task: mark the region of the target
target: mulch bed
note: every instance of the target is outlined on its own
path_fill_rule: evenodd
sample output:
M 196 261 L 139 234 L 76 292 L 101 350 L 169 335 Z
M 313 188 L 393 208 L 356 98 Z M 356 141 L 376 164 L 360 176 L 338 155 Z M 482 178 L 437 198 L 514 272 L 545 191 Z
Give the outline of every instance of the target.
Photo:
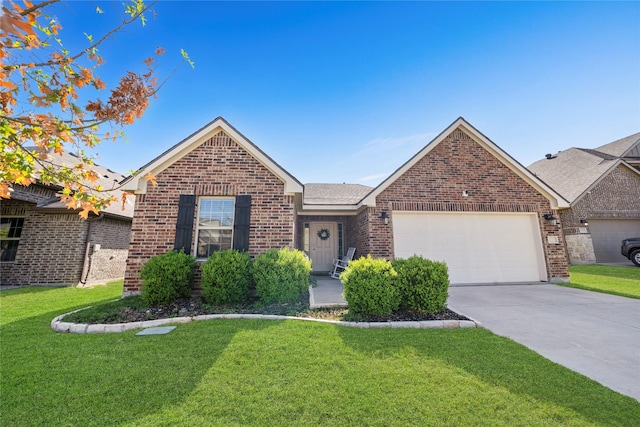
M 148 308 L 139 308 L 123 307 L 119 316 L 113 317 L 103 323 L 119 323 L 141 321 L 177 317 L 190 317 L 209 314 L 228 314 L 232 313 L 249 314 L 260 314 L 281 315 L 332 320 L 369 322 L 408 321 L 446 320 L 470 320 L 465 317 L 447 309 L 439 313 L 432 314 L 408 311 L 397 311 L 388 316 L 355 316 L 350 314 L 347 308 L 339 308 L 309 309 L 309 295 L 306 291 L 298 300 L 281 304 L 273 304 L 265 306 L 257 306 L 255 303 L 251 304 L 231 306 L 214 306 L 204 303 L 200 297 L 194 297 L 180 300 L 168 305 Z

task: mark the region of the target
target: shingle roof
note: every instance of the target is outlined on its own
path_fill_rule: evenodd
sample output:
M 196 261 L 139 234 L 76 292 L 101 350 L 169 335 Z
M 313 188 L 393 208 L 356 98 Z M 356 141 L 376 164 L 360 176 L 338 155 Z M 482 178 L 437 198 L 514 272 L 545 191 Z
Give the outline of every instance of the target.
M 597 151 L 617 157 L 624 155 L 631 147 L 640 143 L 640 132 L 607 144 L 595 148 Z
M 374 188 L 359 184 L 352 184 L 312 183 L 304 184 L 304 198 L 303 203 L 306 205 L 345 205 L 356 204 Z
M 530 165 L 528 169 L 558 192 L 571 203 L 581 196 L 586 190 L 611 169 L 625 159 L 620 157 L 640 144 L 640 132 L 633 135 L 593 149 L 577 148 L 573 147 L 557 153 L 551 157 L 540 160 Z
M 111 189 L 118 186 L 120 181 L 124 179 L 124 175 L 121 174 L 98 164 L 91 167 L 98 175 L 98 180 L 91 186 L 96 186 L 100 185 L 106 189 Z M 116 201 L 102 211 L 109 214 L 123 217 L 132 218 L 133 216 L 135 196 L 129 195 L 123 209 L 122 203 Z M 50 154 L 56 165 L 72 168 L 80 161 L 76 155 L 66 151 L 61 154 Z M 39 202 L 38 208 L 55 209 L 67 209 L 66 205 L 59 201 L 59 197 Z M 106 192 L 119 199 L 120 201 L 123 191 L 118 189 Z

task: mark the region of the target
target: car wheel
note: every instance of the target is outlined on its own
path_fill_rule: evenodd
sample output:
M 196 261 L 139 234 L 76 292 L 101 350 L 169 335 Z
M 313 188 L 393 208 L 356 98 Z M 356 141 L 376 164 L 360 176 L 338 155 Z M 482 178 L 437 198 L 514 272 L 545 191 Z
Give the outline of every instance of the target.
M 640 249 L 637 249 L 631 253 L 630 259 L 635 265 L 640 267 Z

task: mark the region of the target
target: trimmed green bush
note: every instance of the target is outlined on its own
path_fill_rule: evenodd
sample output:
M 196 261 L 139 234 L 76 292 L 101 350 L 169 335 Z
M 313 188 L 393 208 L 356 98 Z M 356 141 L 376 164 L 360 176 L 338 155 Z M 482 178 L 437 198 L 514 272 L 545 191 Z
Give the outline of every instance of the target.
M 257 294 L 264 304 L 280 303 L 293 300 L 297 298 L 308 289 L 311 269 L 311 262 L 302 251 L 285 248 L 280 249 L 271 249 L 257 256 L 254 262 L 253 273 Z
M 395 283 L 401 295 L 401 308 L 428 313 L 436 313 L 445 309 L 448 295 L 449 280 L 447 263 L 429 260 L 419 256 L 415 255 L 406 259 L 397 259 L 392 262 L 393 267 L 397 273 Z
M 247 252 L 241 252 L 233 249 L 229 249 L 218 252 L 214 252 L 200 267 L 201 275 L 201 284 L 205 301 L 212 304 L 221 305 L 247 302 L 252 284 L 252 266 L 250 256 Z
M 189 297 L 191 290 L 191 284 L 194 272 L 195 264 L 195 259 L 182 251 L 172 251 L 150 258 L 145 265 L 141 268 L 140 277 L 144 280 L 141 292 L 141 297 L 145 303 L 152 306 L 166 304 L 176 301 L 177 299 Z
M 368 255 L 351 262 L 340 276 L 344 289 L 344 297 L 348 304 L 349 310 L 359 314 L 372 315 L 387 315 L 398 309 L 400 302 L 400 294 L 394 283 L 397 274 L 389 261 L 382 259 L 375 259 Z

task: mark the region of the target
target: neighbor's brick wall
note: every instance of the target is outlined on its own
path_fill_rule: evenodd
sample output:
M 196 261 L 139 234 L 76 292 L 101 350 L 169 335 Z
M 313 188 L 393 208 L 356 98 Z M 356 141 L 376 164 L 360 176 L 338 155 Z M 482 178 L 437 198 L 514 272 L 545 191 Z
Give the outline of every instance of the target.
M 588 226 L 580 223 L 581 219 L 586 220 L 593 219 L 640 218 L 640 176 L 625 166 L 620 165 L 597 184 L 569 209 L 564 210 L 560 213 L 566 240 L 569 259 L 572 264 L 590 264 L 596 262 L 595 254 L 591 237 Z
M 413 211 L 496 212 L 534 212 L 538 214 L 547 269 L 549 278 L 568 278 L 567 256 L 564 244 L 548 244 L 547 236 L 557 236 L 560 242 L 565 242 L 560 224 L 552 226 L 542 218 L 543 214 L 551 212 L 550 202 L 461 130 L 457 129 L 387 188 L 376 198 L 376 208 L 369 208 L 367 214 L 370 219 L 367 232 L 370 252 L 374 257 L 383 257 L 389 259 L 393 258 L 393 218 L 389 218 L 389 225 L 385 226 L 379 218 L 382 209 L 391 214 L 393 210 Z M 360 230 L 365 228 L 364 213 L 360 223 Z M 468 197 L 461 196 L 464 190 L 468 191 Z M 558 212 L 554 210 L 554 216 L 559 217 Z
M 569 209 L 562 211 L 561 216 L 565 235 L 573 235 L 580 234 L 579 227 L 585 227 L 579 223 L 580 219 L 635 218 L 640 218 L 640 176 L 625 166 L 620 165 L 603 179 Z
M 34 204 L 12 200 L 2 200 L 2 216 L 24 216 L 25 220 L 15 261 L 7 263 L 0 263 L 0 282 L 4 285 L 36 285 L 40 284 L 63 285 L 77 285 L 80 279 L 84 250 L 84 245 L 87 229 L 87 223 L 74 212 L 55 214 L 35 211 Z
M 125 220 L 119 220 L 111 218 L 103 218 L 92 223 L 91 228 L 89 265 L 86 280 L 87 284 L 123 278 L 125 273 L 131 230 L 131 221 Z M 96 251 L 96 244 L 100 244 L 100 249 Z
M 293 196 L 284 195 L 284 183 L 275 176 L 227 135 L 221 131 L 156 176 L 157 186 L 148 185 L 146 194 L 137 196 L 124 287 L 125 294 L 138 293 L 142 284 L 138 274 L 142 266 L 150 257 L 173 249 L 179 198 L 180 194 L 195 194 L 199 196 L 234 196 L 249 193 L 252 197 L 249 251 L 252 257 L 271 248 L 294 247 L 295 205 Z M 193 240 L 195 244 L 195 226 Z
M 25 218 L 15 262 L 0 263 L 0 283 L 4 285 L 29 285 L 46 284 L 75 286 L 80 282 L 85 252 L 88 223 L 75 212 L 62 209 L 56 212 L 35 209 L 36 203 L 56 197 L 56 192 L 49 188 L 35 184 L 27 187 L 15 185 L 12 199 L 0 201 L 1 216 L 16 216 Z M 103 218 L 92 222 L 91 251 L 94 243 L 100 243 L 104 251 L 90 255 L 92 260 L 89 272 L 89 280 L 94 282 L 123 277 L 129 242 L 131 221 Z

